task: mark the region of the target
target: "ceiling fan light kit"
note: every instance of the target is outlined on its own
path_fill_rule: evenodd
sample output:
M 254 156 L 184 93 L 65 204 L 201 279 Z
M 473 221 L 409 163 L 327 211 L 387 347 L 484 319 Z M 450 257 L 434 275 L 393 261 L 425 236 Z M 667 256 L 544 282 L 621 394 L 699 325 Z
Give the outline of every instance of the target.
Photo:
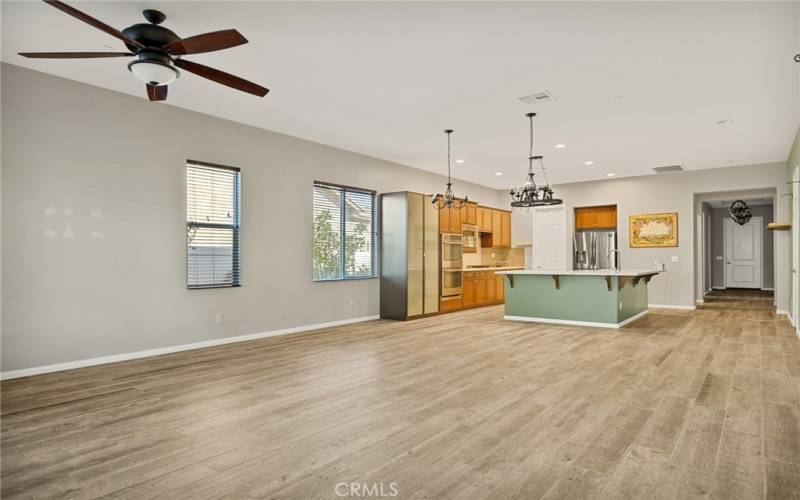
M 140 80 L 146 84 L 156 86 L 167 85 L 175 81 L 181 74 L 167 61 L 162 61 L 167 57 L 152 53 L 140 53 L 137 60 L 128 63 L 128 70 Z
M 148 98 L 153 101 L 164 101 L 167 95 L 167 86 L 179 77 L 180 73 L 176 67 L 223 85 L 261 97 L 267 94 L 269 90 L 259 85 L 228 73 L 182 59 L 183 55 L 203 53 L 225 49 L 248 43 L 247 39 L 234 29 L 223 30 L 183 38 L 161 25 L 167 18 L 164 14 L 156 10 L 148 9 L 143 11 L 143 15 L 148 22 L 135 24 L 120 31 L 58 0 L 43 0 L 48 4 L 92 26 L 121 40 L 131 52 L 58 52 L 20 53 L 23 57 L 34 58 L 75 59 L 118 57 L 137 57 L 126 66 L 134 76 L 146 84 Z

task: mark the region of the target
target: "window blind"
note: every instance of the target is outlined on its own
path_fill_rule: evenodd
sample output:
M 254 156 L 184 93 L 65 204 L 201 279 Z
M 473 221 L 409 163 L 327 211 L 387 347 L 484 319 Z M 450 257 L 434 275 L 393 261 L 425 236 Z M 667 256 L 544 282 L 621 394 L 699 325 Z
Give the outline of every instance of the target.
M 240 251 L 240 169 L 190 161 L 186 164 L 187 192 L 187 224 L 186 228 L 187 248 L 187 288 L 198 288 L 239 286 L 241 282 Z
M 314 232 L 313 239 L 313 279 L 317 281 L 365 278 L 375 277 L 377 273 L 376 264 L 376 195 L 374 191 L 319 182 L 315 182 L 313 201 Z

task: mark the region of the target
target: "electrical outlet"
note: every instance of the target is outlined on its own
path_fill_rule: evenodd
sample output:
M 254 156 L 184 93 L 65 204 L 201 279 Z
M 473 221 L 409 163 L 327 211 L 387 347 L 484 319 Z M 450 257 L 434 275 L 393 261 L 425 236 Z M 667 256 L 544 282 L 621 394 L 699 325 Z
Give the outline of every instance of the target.
M 216 323 L 219 324 L 224 322 L 224 315 L 222 312 L 218 312 L 216 315 Z
M 349 306 L 352 307 L 354 306 L 354 299 L 351 298 L 349 301 Z
M 621 312 L 623 308 L 623 304 L 622 301 L 620 301 L 619 305 L 619 309 Z

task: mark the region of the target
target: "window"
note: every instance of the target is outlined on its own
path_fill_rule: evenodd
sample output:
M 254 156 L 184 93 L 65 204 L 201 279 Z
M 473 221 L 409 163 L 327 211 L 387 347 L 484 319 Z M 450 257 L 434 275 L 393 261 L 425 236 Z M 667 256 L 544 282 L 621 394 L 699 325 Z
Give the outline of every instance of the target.
M 187 223 L 186 227 L 187 249 L 187 288 L 227 287 L 240 286 L 240 169 L 192 161 L 188 161 L 186 167 L 187 189 Z
M 376 253 L 375 249 L 376 233 L 376 195 L 374 191 L 315 182 L 314 186 L 313 227 L 313 280 L 318 281 L 367 278 L 376 277 Z

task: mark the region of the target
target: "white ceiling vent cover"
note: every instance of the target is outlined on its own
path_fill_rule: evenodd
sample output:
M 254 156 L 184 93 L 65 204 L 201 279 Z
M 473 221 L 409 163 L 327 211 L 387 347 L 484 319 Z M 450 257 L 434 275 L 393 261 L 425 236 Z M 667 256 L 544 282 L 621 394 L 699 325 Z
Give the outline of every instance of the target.
M 684 171 L 684 168 L 680 165 L 670 165 L 666 166 L 653 167 L 652 170 L 659 174 L 678 172 Z
M 526 96 L 518 97 L 518 100 L 526 104 L 530 105 L 539 103 L 543 103 L 557 100 L 557 98 L 551 93 L 547 91 L 543 91 Z

